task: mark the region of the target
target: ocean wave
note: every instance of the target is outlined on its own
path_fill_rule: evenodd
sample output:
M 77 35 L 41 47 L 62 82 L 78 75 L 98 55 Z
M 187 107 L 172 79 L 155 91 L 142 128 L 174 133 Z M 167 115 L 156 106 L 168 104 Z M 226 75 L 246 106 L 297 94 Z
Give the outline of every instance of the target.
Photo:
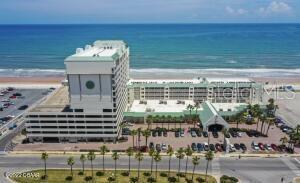
M 149 68 L 145 69 L 131 69 L 131 74 L 136 75 L 149 75 L 153 74 L 160 75 L 176 75 L 181 76 L 179 75 L 186 76 L 184 75 L 201 76 L 234 76 L 255 77 L 285 77 L 300 76 L 300 68 L 294 69 L 271 69 L 263 68 L 249 69 L 245 69 L 239 68 L 241 69 L 231 68 L 220 68 L 212 69 L 214 68 L 202 69 L 172 69 L 152 68 Z
M 236 68 L 217 68 L 195 69 L 182 69 L 160 68 L 143 68 L 139 69 L 135 68 L 130 69 L 130 74 L 133 76 L 150 76 L 154 75 L 165 76 L 171 76 L 169 75 L 176 76 L 203 76 L 207 77 L 212 76 L 234 76 L 255 77 L 300 77 L 300 68 L 292 69 L 278 69 L 258 68 L 254 69 Z M 65 76 L 65 69 L 0 69 L 0 77 L 28 77 L 43 76 Z
M 45 76 L 64 76 L 65 74 L 65 70 L 63 69 L 0 69 L 0 77 L 24 77 Z

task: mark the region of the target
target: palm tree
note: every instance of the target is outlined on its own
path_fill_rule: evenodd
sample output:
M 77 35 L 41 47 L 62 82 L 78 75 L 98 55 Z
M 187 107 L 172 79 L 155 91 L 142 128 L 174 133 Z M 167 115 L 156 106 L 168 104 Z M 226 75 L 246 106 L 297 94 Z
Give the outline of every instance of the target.
M 103 145 L 100 147 L 100 153 L 102 156 L 102 168 L 104 173 L 105 169 L 105 158 L 104 158 L 106 153 L 109 152 L 109 148 L 108 150 L 107 146 Z
M 300 129 L 300 125 L 297 125 L 295 129 L 296 129 L 296 133 L 298 134 Z
M 116 173 L 117 165 L 117 161 L 119 158 L 119 154 L 117 152 L 113 152 L 112 157 L 112 158 L 115 162 L 115 170 L 114 175 L 115 173 L 114 177 L 115 175 L 115 182 L 116 180 Z
M 194 174 L 196 166 L 199 165 L 200 161 L 200 157 L 198 156 L 194 156 L 192 160 L 193 166 L 192 178 L 192 182 L 193 182 Z
M 83 154 L 82 155 L 81 153 L 80 160 L 82 164 L 82 170 L 84 174 L 85 169 L 83 168 L 85 168 L 84 165 L 84 164 L 86 160 L 86 156 Z
M 93 170 L 93 161 L 96 157 L 94 151 L 89 151 L 88 156 L 87 154 L 87 158 L 91 163 L 92 177 L 93 178 L 94 178 L 93 175 L 94 177 Z
M 205 157 L 207 161 L 206 167 L 205 182 L 207 182 L 207 175 L 209 162 L 213 160 L 214 156 L 214 153 L 212 151 L 208 151 L 205 155 Z
M 199 102 L 195 102 L 194 106 L 196 114 L 197 116 L 197 112 L 200 107 L 200 106 Z
M 146 122 L 148 126 L 148 127 L 146 128 L 151 130 L 152 129 L 153 117 L 152 115 L 148 115 L 146 119 Z
M 268 134 L 270 126 L 273 126 L 275 124 L 274 120 L 276 119 L 273 118 L 269 118 L 267 121 L 268 126 L 267 129 L 266 134 L 268 137 Z
M 148 139 L 151 135 L 151 131 L 148 129 L 147 129 L 143 131 L 142 130 L 142 134 L 145 138 L 145 146 L 148 146 Z
M 185 150 L 184 149 L 187 158 L 186 159 L 185 175 L 186 177 L 187 171 L 188 160 L 189 156 L 192 156 L 193 152 L 193 151 L 189 145 Z
M 262 123 L 261 124 L 261 133 L 263 133 L 262 130 L 263 132 L 264 123 L 266 122 L 267 118 L 265 115 L 261 115 L 260 119 Z
M 137 134 L 137 130 L 133 130 L 135 129 L 131 130 L 130 134 L 132 137 L 132 141 L 133 143 L 132 147 L 134 148 L 135 144 L 134 141 L 135 143 L 135 137 Z
M 138 142 L 138 147 L 140 150 L 140 140 L 142 132 L 142 128 L 138 128 L 137 130 L 138 140 L 137 138 Z
M 169 157 L 169 161 L 168 174 L 168 178 L 170 176 L 170 172 L 171 162 L 171 157 L 173 156 L 174 152 L 174 151 L 171 145 L 168 145 L 167 154 Z
M 162 128 L 164 128 L 164 122 L 166 121 L 166 117 L 167 116 L 163 115 L 162 114 L 161 119 Z
M 180 130 L 181 129 L 181 125 L 183 120 L 184 120 L 184 117 L 182 115 L 179 117 L 180 123 L 179 121 L 180 125 L 179 123 L 180 126 Z
M 158 162 L 162 161 L 161 160 L 161 157 L 159 152 L 156 152 L 154 156 L 154 160 L 156 163 L 156 168 L 155 179 L 157 182 L 157 168 Z
M 128 171 L 130 176 L 130 174 L 131 168 L 130 170 L 131 162 L 131 156 L 133 156 L 133 152 L 134 152 L 132 147 L 129 147 L 126 151 L 126 153 L 129 159 L 128 166 Z
M 148 153 L 151 158 L 151 174 L 152 176 L 153 165 L 153 161 L 155 153 L 155 150 L 152 148 L 151 148 Z
M 44 174 L 46 178 L 47 176 L 47 171 L 46 162 L 49 156 L 48 156 L 47 152 L 43 152 L 41 156 L 41 158 L 44 162 Z
M 184 149 L 183 148 L 179 148 L 176 153 L 176 157 L 178 158 L 179 162 L 178 171 L 177 176 L 178 174 L 178 179 L 179 181 L 179 176 L 181 164 L 181 159 L 183 159 L 185 155 L 184 153 Z
M 138 181 L 136 182 L 139 182 L 140 174 L 140 163 L 143 159 L 143 154 L 139 151 L 140 152 L 136 153 L 135 158 L 138 162 Z
M 188 110 L 189 110 L 190 118 L 191 116 L 192 111 L 194 108 L 194 106 L 190 104 L 185 108 Z
M 71 173 L 72 178 L 73 176 L 73 166 L 75 163 L 74 156 L 73 158 L 72 156 L 68 158 L 67 163 L 70 167 Z

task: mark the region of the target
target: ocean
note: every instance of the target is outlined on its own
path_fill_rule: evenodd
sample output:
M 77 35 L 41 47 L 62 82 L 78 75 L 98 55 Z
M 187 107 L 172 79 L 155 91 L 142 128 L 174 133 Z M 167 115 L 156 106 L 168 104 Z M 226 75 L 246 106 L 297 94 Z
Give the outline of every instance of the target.
M 271 76 L 283 77 L 288 76 L 300 76 L 300 24 L 126 24 L 114 25 L 107 24 L 103 25 L 0 25 L 0 76 L 51 76 L 64 74 L 64 59 L 75 52 L 76 48 L 91 44 L 96 40 L 107 39 L 122 39 L 130 45 L 130 67 L 132 73 L 177 73 L 216 74 L 222 75 L 231 74 L 254 77 Z

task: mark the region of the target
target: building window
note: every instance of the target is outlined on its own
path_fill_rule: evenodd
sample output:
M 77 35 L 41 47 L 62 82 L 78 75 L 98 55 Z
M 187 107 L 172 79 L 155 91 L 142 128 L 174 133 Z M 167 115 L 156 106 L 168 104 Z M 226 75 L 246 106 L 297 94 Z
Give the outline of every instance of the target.
M 112 109 L 103 109 L 103 112 L 112 112 Z

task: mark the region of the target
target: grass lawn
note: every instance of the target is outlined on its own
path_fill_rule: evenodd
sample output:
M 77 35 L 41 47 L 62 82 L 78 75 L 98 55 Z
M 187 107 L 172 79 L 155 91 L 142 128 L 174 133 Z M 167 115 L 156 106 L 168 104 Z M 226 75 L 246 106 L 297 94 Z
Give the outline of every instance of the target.
M 84 180 L 86 176 L 91 176 L 91 172 L 90 170 L 86 170 L 84 175 L 79 175 L 80 170 L 76 170 L 72 171 L 74 172 L 73 181 L 67 181 L 66 178 L 67 177 L 71 175 L 70 170 L 64 169 L 49 169 L 48 171 L 47 169 L 48 179 L 46 180 L 42 180 L 41 178 L 44 174 L 43 170 L 32 171 L 32 173 L 39 173 L 40 176 L 37 178 L 14 177 L 11 177 L 11 179 L 19 183 L 61 183 L 66 182 L 79 183 L 83 183 L 88 182 Z M 104 183 L 108 182 L 108 177 L 111 176 L 114 171 L 113 170 L 105 171 L 105 174 L 101 176 L 97 176 L 96 173 L 99 170 L 94 170 L 94 183 Z M 120 173 L 125 172 L 125 170 L 120 170 L 118 171 L 117 172 L 117 183 L 130 183 L 130 179 L 129 176 L 124 176 Z M 146 176 L 142 173 L 146 172 L 150 173 L 150 171 L 140 171 L 140 183 L 147 183 L 147 178 L 150 176 Z M 158 179 L 157 183 L 168 183 L 168 181 L 167 177 L 164 177 L 160 176 L 160 172 L 158 172 Z M 208 182 L 211 183 L 216 183 L 216 181 L 214 177 L 210 176 L 208 176 Z M 197 183 L 196 178 L 200 176 L 200 177 L 205 178 L 205 175 L 201 174 L 202 175 L 196 174 L 194 176 L 194 182 Z M 131 171 L 131 177 L 137 177 L 137 171 L 135 171 L 137 170 Z M 184 177 L 180 177 L 179 183 L 186 183 L 186 181 Z M 171 175 L 176 177 L 176 173 L 172 172 Z M 188 174 L 187 177 L 191 178 L 191 174 Z M 153 171 L 153 177 L 155 177 L 155 171 Z M 163 171 L 166 173 L 168 172 Z

